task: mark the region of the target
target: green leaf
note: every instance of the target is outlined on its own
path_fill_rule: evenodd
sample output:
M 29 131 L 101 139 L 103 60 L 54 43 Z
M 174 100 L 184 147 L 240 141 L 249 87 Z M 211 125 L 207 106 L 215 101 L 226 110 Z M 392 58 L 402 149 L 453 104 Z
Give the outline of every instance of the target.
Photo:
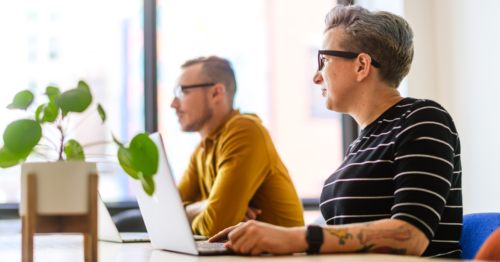
M 46 93 L 45 93 L 49 98 L 50 102 L 54 103 L 55 105 L 55 102 L 60 93 L 60 92 L 59 88 L 50 86 L 49 85 L 46 89 Z
M 63 116 L 66 116 L 67 112 L 83 112 L 91 104 L 92 100 L 92 96 L 89 89 L 88 85 L 84 82 L 80 81 L 76 89 L 69 90 L 59 95 L 56 100 L 56 105 L 61 108 L 63 112 Z
M 138 173 L 140 180 L 141 180 L 144 191 L 150 196 L 152 196 L 155 190 L 155 185 L 153 180 L 151 176 L 146 176 L 141 172 Z
M 36 116 L 36 121 L 40 123 L 40 124 L 46 122 L 52 122 L 56 120 L 58 116 L 59 112 L 59 109 L 54 103 L 50 102 L 50 103 L 41 105 L 37 108 L 35 116 Z
M 24 154 L 18 154 L 14 153 L 7 148 L 5 147 L 4 147 L 0 149 L 0 167 L 3 168 L 11 167 L 16 165 L 19 164 L 19 161 L 23 160 L 27 159 L 26 158 L 29 154 L 29 152 Z
M 79 81 L 77 88 L 78 89 L 86 90 L 86 91 L 90 92 L 90 91 L 89 87 L 87 83 L 83 81 Z
M 138 134 L 131 141 L 129 150 L 132 157 L 132 164 L 135 170 L 142 172 L 144 176 L 151 176 L 156 174 L 158 168 L 159 156 L 158 150 L 154 142 L 150 139 L 148 135 L 144 134 Z
M 69 112 L 61 109 L 63 119 L 65 117 L 66 117 Z
M 44 107 L 43 112 L 43 116 L 41 120 L 41 122 L 52 122 L 56 120 L 59 113 L 59 109 L 55 104 L 55 103 L 50 102 Z
M 85 161 L 85 157 L 84 152 L 82 147 L 77 141 L 73 140 L 68 140 L 70 141 L 67 141 L 64 147 L 64 151 L 66 155 L 66 160 L 69 161 Z
M 116 144 L 120 147 L 124 147 L 124 145 L 115 138 L 114 134 L 112 134 L 113 139 Z
M 103 123 L 105 122 L 106 118 L 106 114 L 101 105 L 99 103 L 97 106 L 97 109 L 101 118 Z
M 26 90 L 20 92 L 16 94 L 11 104 L 7 106 L 7 108 L 12 109 L 21 109 L 26 110 L 31 104 L 33 102 L 34 96 L 32 92 L 28 90 Z
M 28 153 L 37 145 L 40 140 L 42 136 L 42 132 L 41 127 L 39 123 L 33 120 L 18 120 L 8 125 L 4 132 L 3 137 L 4 143 L 7 148 L 14 153 L 19 154 L 24 154 Z
M 44 104 L 43 104 L 39 106 L 36 111 L 36 115 L 35 113 L 36 118 L 35 118 L 37 122 L 42 123 L 40 116 L 40 115 L 43 111 L 46 105 Z
M 124 171 L 130 176 L 135 179 L 139 179 L 139 177 L 138 173 L 134 168 L 132 164 L 132 157 L 128 149 L 124 147 L 120 146 L 120 147 L 117 154 L 119 162 Z

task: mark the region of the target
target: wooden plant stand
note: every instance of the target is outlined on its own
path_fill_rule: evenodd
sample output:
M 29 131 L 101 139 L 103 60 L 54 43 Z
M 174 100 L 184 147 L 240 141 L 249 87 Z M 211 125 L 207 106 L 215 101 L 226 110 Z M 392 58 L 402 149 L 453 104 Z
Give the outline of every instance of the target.
M 94 174 L 90 175 L 89 198 L 89 213 L 81 215 L 38 215 L 36 211 L 36 176 L 32 174 L 27 176 L 27 204 L 26 215 L 22 217 L 22 262 L 32 262 L 34 249 L 33 238 L 35 233 L 82 233 L 84 237 L 84 260 L 87 261 L 97 262 L 98 252 L 97 248 L 98 234 L 98 204 L 97 200 L 98 194 L 98 175 Z

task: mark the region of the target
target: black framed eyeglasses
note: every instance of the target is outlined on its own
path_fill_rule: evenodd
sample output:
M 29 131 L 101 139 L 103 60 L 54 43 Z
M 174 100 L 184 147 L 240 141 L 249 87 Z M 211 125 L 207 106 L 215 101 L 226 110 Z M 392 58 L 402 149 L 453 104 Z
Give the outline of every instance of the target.
M 327 55 L 345 58 L 356 58 L 358 57 L 360 53 L 347 52 L 343 51 L 325 50 L 319 50 L 318 53 L 318 71 L 321 71 L 324 66 L 324 62 L 322 58 L 321 59 L 321 55 Z M 372 65 L 377 68 L 381 68 L 381 64 L 372 59 L 371 60 L 371 65 Z
M 205 84 L 192 85 L 186 86 L 177 86 L 174 90 L 174 96 L 179 99 L 182 99 L 183 91 L 186 89 L 202 87 L 206 87 L 213 86 L 216 84 L 214 83 L 207 83 Z

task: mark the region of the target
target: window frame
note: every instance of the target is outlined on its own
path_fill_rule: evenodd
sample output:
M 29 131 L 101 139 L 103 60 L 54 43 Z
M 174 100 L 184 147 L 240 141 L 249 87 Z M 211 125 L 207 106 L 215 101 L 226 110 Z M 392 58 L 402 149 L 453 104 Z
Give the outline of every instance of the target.
M 157 18 L 157 5 L 156 0 L 144 0 L 143 8 L 144 16 L 144 100 L 145 130 L 149 133 L 158 132 L 158 104 L 157 73 L 157 27 L 156 22 Z M 342 114 L 342 130 L 343 152 L 346 152 L 350 144 L 355 140 L 358 135 L 358 125 L 350 115 Z M 111 215 L 130 209 L 138 208 L 137 201 L 122 201 L 118 202 L 104 202 Z M 5 204 L 0 204 L 0 219 L 19 219 L 18 208 L 19 204 L 15 203 L 7 203 Z M 303 198 L 301 201 L 305 211 L 315 211 L 319 210 L 319 198 Z M 353 4 L 355 0 L 337 0 L 337 4 L 348 5 Z

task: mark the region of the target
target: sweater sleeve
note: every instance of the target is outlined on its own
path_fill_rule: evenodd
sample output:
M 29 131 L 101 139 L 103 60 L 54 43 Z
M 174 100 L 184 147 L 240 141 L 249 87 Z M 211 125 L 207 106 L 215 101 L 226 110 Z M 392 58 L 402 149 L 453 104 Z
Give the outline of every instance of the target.
M 257 126 L 252 121 L 243 119 L 227 128 L 231 128 L 226 135 L 222 137 L 219 160 L 217 158 L 217 176 L 209 196 L 207 206 L 201 213 L 196 216 L 192 223 L 192 228 L 194 233 L 210 237 L 228 227 L 237 224 L 243 220 L 250 201 L 258 189 L 265 179 L 269 168 L 269 158 L 264 138 Z
M 184 173 L 178 184 L 178 188 L 184 205 L 185 206 L 190 204 L 201 200 L 201 194 L 199 186 L 199 182 L 198 175 L 196 167 L 196 156 L 199 151 L 199 146 L 191 156 L 190 161 L 188 167 Z
M 455 144 L 458 138 L 452 119 L 442 107 L 432 102 L 427 102 L 419 107 L 407 111 L 404 121 L 396 137 L 394 164 L 395 171 L 394 182 L 394 203 L 392 209 L 392 218 L 406 221 L 421 230 L 431 242 L 439 225 L 450 190 L 454 167 Z

